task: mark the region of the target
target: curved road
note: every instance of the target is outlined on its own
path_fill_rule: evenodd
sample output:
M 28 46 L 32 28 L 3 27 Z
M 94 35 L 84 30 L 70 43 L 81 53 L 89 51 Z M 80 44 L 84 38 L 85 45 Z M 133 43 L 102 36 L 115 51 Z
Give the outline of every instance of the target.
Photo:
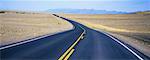
M 61 60 L 65 59 L 76 60 L 82 59 L 80 60 L 148 60 L 149 58 L 132 47 L 120 41 L 114 37 L 103 32 L 100 32 L 89 28 L 81 24 L 70 20 L 59 16 L 55 14 L 52 14 L 55 16 L 62 19 L 66 20 L 74 25 L 74 29 L 69 31 L 64 32 L 53 35 L 38 39 L 34 41 L 10 47 L 6 47 L 8 46 L 1 47 L 0 52 L 1 60 L 57 60 L 57 59 Z

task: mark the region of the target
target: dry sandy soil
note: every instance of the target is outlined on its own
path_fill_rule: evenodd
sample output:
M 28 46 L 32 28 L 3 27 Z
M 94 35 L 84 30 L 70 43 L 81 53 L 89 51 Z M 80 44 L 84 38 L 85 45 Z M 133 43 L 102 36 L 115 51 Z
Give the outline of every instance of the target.
M 53 34 L 64 31 L 72 29 L 73 27 L 70 23 L 64 20 L 59 19 L 55 17 L 50 14 L 40 13 L 36 13 L 32 14 L 34 13 L 17 12 L 18 13 L 14 12 L 1 12 L 0 15 L 0 44 L 1 46 L 4 45 L 20 41 L 31 38 L 47 34 Z
M 144 53 L 145 55 L 150 56 L 150 14 L 118 14 L 114 15 L 112 14 L 100 15 L 96 15 L 74 14 L 59 14 L 67 18 L 74 20 L 83 24 L 89 27 L 100 31 L 104 31 L 118 38 L 124 42 L 132 46 L 133 47 L 134 47 L 138 50 Z

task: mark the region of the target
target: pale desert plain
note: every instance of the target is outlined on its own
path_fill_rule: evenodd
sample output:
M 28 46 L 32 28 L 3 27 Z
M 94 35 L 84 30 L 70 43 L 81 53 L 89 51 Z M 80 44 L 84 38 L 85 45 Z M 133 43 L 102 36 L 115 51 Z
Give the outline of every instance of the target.
M 59 15 L 70 19 L 78 22 L 90 28 L 94 29 L 98 31 L 103 31 L 108 33 L 114 36 L 125 43 L 129 44 L 130 45 L 138 50 L 148 56 L 150 56 L 150 18 L 150 14 L 57 14 Z M 25 12 L 7 11 L 1 11 L 0 14 L 0 44 L 1 46 L 25 40 L 39 36 L 45 35 L 48 34 L 53 34 L 73 29 L 73 28 L 72 24 L 66 21 L 59 18 L 54 17 L 52 14 L 42 13 L 29 13 Z
M 0 46 L 9 44 L 14 43 L 25 40 L 39 36 L 45 35 L 47 34 L 51 34 L 49 35 L 53 34 L 69 30 L 70 30 L 74 27 L 70 23 L 64 20 L 59 19 L 55 17 L 51 14 L 41 13 L 32 13 L 24 12 L 8 11 L 1 11 L 0 16 Z
M 149 13 L 144 14 L 139 13 L 137 14 L 60 14 L 60 15 L 70 19 L 78 22 L 84 24 L 82 25 L 86 25 L 86 26 L 94 29 L 99 31 L 103 31 L 108 33 L 114 36 L 125 43 L 126 43 L 135 48 L 143 53 L 148 56 L 150 56 L 150 15 Z

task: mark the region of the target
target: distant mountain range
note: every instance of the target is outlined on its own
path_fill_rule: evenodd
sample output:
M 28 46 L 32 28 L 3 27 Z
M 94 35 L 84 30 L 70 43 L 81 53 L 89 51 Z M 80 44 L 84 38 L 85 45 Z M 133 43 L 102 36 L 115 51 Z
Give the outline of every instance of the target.
M 87 9 L 50 9 L 48 10 L 47 11 L 47 12 L 56 13 L 63 13 L 76 14 L 127 14 L 127 12 L 113 11 L 101 10 Z
M 150 14 L 150 10 L 146 10 L 148 11 L 143 11 L 133 12 L 129 14 Z

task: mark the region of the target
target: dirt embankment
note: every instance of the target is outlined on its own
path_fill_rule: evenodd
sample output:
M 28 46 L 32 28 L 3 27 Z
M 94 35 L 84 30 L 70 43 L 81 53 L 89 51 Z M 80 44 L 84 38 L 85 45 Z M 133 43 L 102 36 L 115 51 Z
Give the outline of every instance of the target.
M 31 38 L 38 36 L 44 35 L 47 34 L 52 34 L 64 31 L 69 30 L 73 28 L 72 24 L 71 24 L 68 22 L 64 20 L 59 19 L 50 14 L 40 13 L 30 13 L 22 12 L 18 12 L 12 11 L 14 12 L 9 11 L 9 12 L 2 11 L 0 14 L 0 45 L 4 45 L 20 41 Z
M 100 31 L 102 30 L 109 33 L 114 36 L 118 38 L 124 42 L 134 47 L 138 50 L 145 54 L 146 55 L 150 57 L 150 15 L 148 14 L 118 14 L 114 15 L 112 14 L 95 15 L 97 14 L 93 15 L 77 14 L 60 14 L 63 16 L 67 18 L 69 18 L 76 21 L 81 23 L 89 27 Z

